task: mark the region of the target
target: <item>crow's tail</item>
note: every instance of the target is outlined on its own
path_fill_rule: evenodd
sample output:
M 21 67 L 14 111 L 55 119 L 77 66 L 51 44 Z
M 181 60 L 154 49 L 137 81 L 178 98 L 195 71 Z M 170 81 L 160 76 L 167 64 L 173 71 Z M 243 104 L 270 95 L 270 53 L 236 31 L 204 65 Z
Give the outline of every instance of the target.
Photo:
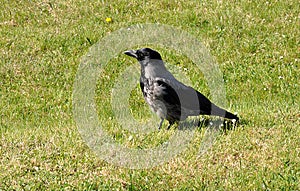
M 225 117 L 225 118 L 230 119 L 236 119 L 234 120 L 239 121 L 239 117 L 238 116 L 231 113 L 227 111 L 226 110 Z
M 200 107 L 200 114 L 213 115 L 223 117 L 229 119 L 234 119 L 237 121 L 239 121 L 239 117 L 238 116 L 231 113 L 227 111 L 226 110 L 219 107 L 214 104 L 207 98 L 204 95 L 197 91 L 197 94 Z
M 236 119 L 234 120 L 239 121 L 239 117 L 238 116 L 233 114 L 233 113 L 227 111 L 213 104 L 212 103 L 211 114 L 212 115 L 214 115 L 222 117 L 229 119 Z

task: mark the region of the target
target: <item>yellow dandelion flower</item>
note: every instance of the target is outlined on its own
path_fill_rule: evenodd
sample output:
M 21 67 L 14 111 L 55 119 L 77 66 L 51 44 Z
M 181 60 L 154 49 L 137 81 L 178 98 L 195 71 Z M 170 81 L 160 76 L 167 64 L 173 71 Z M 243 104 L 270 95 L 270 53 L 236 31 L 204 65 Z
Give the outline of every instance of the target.
M 112 18 L 108 17 L 104 20 L 108 23 L 112 22 Z

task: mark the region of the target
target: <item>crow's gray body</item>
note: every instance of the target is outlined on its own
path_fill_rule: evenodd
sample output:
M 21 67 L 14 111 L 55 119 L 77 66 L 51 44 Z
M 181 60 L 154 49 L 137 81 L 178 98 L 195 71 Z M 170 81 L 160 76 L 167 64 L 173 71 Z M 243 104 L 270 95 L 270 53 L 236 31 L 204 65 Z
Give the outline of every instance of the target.
M 206 115 L 215 115 L 231 119 L 240 120 L 237 116 L 219 107 L 212 103 L 203 95 L 189 86 L 187 86 L 180 82 L 166 69 L 159 53 L 149 48 L 145 48 L 135 51 L 126 51 L 125 54 L 136 58 L 139 62 L 141 66 L 140 86 L 145 100 L 149 105 L 153 112 L 155 112 L 161 119 L 159 126 L 160 128 L 164 119 L 168 119 L 169 123 L 168 130 L 171 125 L 178 121 L 185 120 L 189 116 L 196 116 L 201 114 Z

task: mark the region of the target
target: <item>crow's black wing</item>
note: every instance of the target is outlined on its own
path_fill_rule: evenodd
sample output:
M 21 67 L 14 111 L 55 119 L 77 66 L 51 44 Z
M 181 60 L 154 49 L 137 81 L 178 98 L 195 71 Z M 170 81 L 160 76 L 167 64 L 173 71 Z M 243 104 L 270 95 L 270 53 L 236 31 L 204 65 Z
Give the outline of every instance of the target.
M 173 88 L 172 85 L 169 84 L 159 79 L 155 81 L 157 84 L 157 88 L 155 88 L 159 90 L 155 92 L 155 96 L 159 99 L 165 102 L 170 105 L 175 105 L 179 107 L 180 107 L 180 99 L 176 91 L 177 90 Z
M 211 114 L 212 104 L 209 99 L 199 92 L 195 90 L 191 87 L 183 84 L 177 81 L 165 80 L 167 79 L 159 78 L 155 79 L 161 88 L 162 86 L 164 94 L 161 96 L 164 101 L 169 104 L 176 104 L 178 108 L 179 106 L 181 109 L 183 117 L 184 116 L 186 116 L 204 114 L 210 115 Z

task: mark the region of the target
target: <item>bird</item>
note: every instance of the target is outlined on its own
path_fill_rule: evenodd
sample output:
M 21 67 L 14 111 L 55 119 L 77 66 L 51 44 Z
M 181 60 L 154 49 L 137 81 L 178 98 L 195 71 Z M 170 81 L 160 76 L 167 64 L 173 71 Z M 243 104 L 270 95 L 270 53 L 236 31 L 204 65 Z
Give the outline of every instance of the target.
M 165 119 L 169 122 L 167 129 L 169 130 L 172 125 L 186 119 L 190 116 L 209 115 L 218 116 L 238 122 L 240 118 L 236 115 L 219 107 L 213 103 L 206 97 L 198 91 L 191 87 L 184 84 L 176 79 L 167 69 L 159 52 L 150 48 L 143 48 L 136 50 L 128 50 L 123 53 L 138 60 L 141 67 L 140 86 L 144 98 L 154 113 L 161 119 L 158 128 L 160 130 Z

